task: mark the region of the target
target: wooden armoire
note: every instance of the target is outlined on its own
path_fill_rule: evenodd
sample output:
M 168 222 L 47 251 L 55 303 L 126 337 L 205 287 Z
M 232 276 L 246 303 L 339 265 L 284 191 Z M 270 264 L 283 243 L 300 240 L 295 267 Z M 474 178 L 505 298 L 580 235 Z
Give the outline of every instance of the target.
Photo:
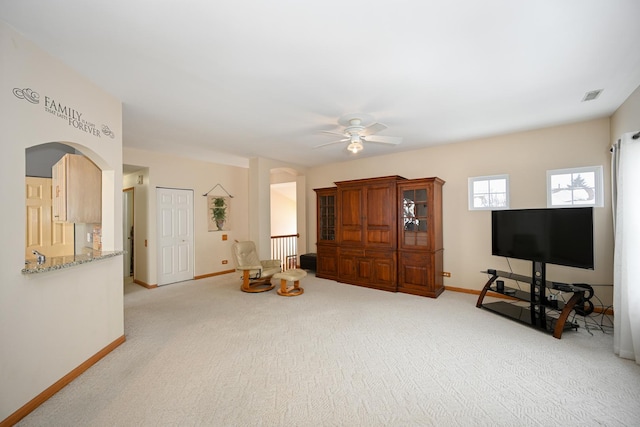
M 317 198 L 317 265 L 316 276 L 356 285 L 389 291 L 436 297 L 443 291 L 442 186 L 445 182 L 438 178 L 406 179 L 399 176 L 381 177 L 337 182 L 335 187 L 315 189 Z

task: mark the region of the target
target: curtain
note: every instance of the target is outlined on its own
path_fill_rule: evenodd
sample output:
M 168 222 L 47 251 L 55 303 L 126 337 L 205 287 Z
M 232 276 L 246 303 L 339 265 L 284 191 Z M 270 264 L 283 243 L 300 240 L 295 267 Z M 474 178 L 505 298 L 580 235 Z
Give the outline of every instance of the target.
M 621 357 L 634 360 L 640 365 L 640 188 L 640 144 L 639 133 L 626 133 L 612 146 L 612 201 L 614 224 L 614 319 L 614 352 Z

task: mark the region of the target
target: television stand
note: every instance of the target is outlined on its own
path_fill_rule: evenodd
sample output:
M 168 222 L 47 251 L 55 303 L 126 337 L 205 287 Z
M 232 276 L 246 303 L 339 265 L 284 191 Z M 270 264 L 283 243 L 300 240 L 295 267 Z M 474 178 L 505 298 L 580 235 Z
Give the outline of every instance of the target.
M 573 322 L 567 321 L 571 312 L 579 302 L 583 300 L 586 288 L 575 285 L 546 281 L 545 276 L 545 263 L 534 262 L 533 273 L 532 277 L 492 269 L 481 272 L 491 275 L 480 293 L 476 306 L 496 313 L 536 328 L 552 332 L 555 338 L 560 339 L 564 330 L 576 329 L 580 326 Z M 530 292 L 505 286 L 503 291 L 499 292 L 493 283 L 499 278 L 504 278 L 530 284 Z M 547 300 L 545 293 L 546 288 L 573 293 L 569 300 L 565 303 L 557 300 Z M 488 291 L 503 294 L 510 298 L 512 302 L 502 301 L 482 303 Z M 551 312 L 560 312 L 559 317 L 551 316 Z

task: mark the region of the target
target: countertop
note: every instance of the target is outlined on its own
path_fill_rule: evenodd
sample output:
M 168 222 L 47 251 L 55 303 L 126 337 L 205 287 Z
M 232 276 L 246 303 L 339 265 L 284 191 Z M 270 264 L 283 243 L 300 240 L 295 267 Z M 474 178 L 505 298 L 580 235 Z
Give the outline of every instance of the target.
M 45 263 L 39 264 L 34 260 L 29 260 L 25 263 L 25 267 L 22 271 L 23 274 L 30 274 L 41 273 L 69 268 L 82 264 L 96 261 L 121 255 L 125 253 L 125 251 L 99 251 L 93 250 L 82 254 L 54 257 L 47 257 Z

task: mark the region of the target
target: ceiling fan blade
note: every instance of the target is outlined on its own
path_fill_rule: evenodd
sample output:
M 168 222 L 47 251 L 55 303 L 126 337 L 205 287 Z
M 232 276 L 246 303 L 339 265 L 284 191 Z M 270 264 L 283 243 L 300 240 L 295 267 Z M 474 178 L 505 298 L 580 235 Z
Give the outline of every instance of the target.
M 372 142 L 397 145 L 401 143 L 402 141 L 402 137 L 397 137 L 377 135 L 370 135 L 368 136 L 364 136 L 363 139 L 368 142 Z
M 344 137 L 346 136 L 345 133 L 332 131 L 318 131 L 318 133 L 328 134 L 331 135 L 335 136 Z
M 329 145 L 345 142 L 350 140 L 348 139 L 342 139 L 340 140 L 333 141 L 326 143 L 320 144 L 313 147 L 314 148 L 318 148 L 323 147 Z
M 383 124 L 379 123 L 374 123 L 364 128 L 361 132 L 361 134 L 365 136 L 368 135 L 372 135 L 381 131 L 388 128 L 387 127 L 387 126 Z

